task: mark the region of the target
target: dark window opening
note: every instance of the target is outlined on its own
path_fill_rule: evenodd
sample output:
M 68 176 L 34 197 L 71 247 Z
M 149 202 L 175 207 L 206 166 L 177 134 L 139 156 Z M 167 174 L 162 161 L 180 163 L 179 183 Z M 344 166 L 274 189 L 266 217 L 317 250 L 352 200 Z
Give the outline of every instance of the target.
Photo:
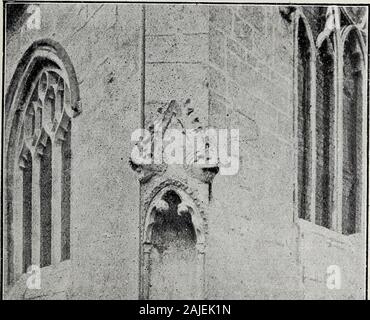
M 316 92 L 317 96 L 316 113 L 316 143 L 317 141 L 316 168 L 317 182 L 316 189 L 316 224 L 328 228 L 332 228 L 333 193 L 334 179 L 334 161 L 335 157 L 334 142 L 334 116 L 335 112 L 334 75 L 334 69 L 333 50 L 330 40 L 325 40 L 319 50 L 317 65 L 317 81 Z
M 47 266 L 51 264 L 52 234 L 52 165 L 52 147 L 51 142 L 49 137 L 41 159 L 40 168 L 40 266 L 43 267 Z
M 55 96 L 54 89 L 49 89 L 47 92 L 45 102 L 45 108 L 47 113 L 50 117 L 50 120 L 53 125 L 55 118 Z
M 28 160 L 25 162 L 25 166 L 23 169 L 23 272 L 27 272 L 28 267 L 32 265 L 32 160 L 31 155 L 29 152 L 27 155 Z
M 70 202 L 71 180 L 71 123 L 69 123 L 68 130 L 65 136 L 65 140 L 62 145 L 62 186 L 61 221 L 61 261 L 70 259 Z
M 352 234 L 359 231 L 361 206 L 361 147 L 362 141 L 361 137 L 362 121 L 362 81 L 363 81 L 361 69 L 361 51 L 356 34 L 349 34 L 344 47 L 344 66 L 343 89 L 343 188 L 342 223 L 342 232 L 345 234 Z
M 311 93 L 311 51 L 310 44 L 305 26 L 302 20 L 300 20 L 298 30 L 298 64 L 297 68 L 298 90 L 298 170 L 298 197 L 299 217 L 310 221 L 310 204 L 311 182 L 311 128 L 310 113 L 311 103 L 310 99 Z

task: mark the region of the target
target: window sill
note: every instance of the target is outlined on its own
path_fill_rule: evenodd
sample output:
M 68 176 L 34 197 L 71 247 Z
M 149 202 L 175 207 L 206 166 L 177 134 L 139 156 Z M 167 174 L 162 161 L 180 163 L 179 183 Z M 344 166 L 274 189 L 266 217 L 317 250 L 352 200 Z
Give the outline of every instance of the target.
M 361 232 L 349 235 L 345 235 L 338 232 L 321 226 L 309 221 L 304 220 L 299 218 L 298 221 L 299 231 L 300 237 L 303 238 L 307 235 L 308 236 L 315 236 L 323 238 L 323 240 L 327 242 L 329 246 L 344 247 L 350 247 L 357 246 L 363 242 L 363 233 Z

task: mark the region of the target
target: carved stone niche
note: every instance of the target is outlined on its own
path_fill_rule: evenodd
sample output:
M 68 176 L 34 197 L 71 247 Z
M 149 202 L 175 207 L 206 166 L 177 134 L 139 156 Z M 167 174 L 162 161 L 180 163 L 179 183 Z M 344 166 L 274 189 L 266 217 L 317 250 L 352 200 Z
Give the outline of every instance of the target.
M 131 158 L 130 163 L 133 170 L 137 172 L 140 185 L 140 299 L 204 299 L 204 269 L 206 250 L 207 218 L 212 180 L 218 172 L 218 164 L 201 164 L 196 162 L 188 164 L 180 164 L 154 163 L 154 158 L 150 163 L 142 164 L 135 161 Z M 160 135 L 164 138 L 168 129 L 179 129 L 185 132 L 184 125 L 186 121 L 187 114 L 177 102 L 171 101 L 165 111 L 154 121 L 153 125 L 160 124 L 163 129 Z M 147 147 L 153 150 L 154 132 L 146 141 Z M 208 142 L 206 148 L 210 147 Z

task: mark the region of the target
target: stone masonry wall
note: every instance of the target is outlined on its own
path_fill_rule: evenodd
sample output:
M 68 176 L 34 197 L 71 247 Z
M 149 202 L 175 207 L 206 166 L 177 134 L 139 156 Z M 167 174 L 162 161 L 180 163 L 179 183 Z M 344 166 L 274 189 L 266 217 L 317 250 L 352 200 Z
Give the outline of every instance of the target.
M 54 298 L 137 299 L 139 294 L 139 206 L 140 192 L 139 183 L 128 162 L 132 146 L 130 142 L 131 133 L 143 123 L 146 127 L 172 99 L 194 108 L 189 127 L 210 126 L 240 130 L 240 165 L 238 174 L 231 176 L 217 175 L 212 185 L 210 206 L 207 217 L 208 229 L 205 252 L 205 299 L 250 299 L 345 298 L 362 297 L 361 277 L 363 257 L 362 234 L 347 238 L 297 218 L 294 199 L 296 172 L 295 163 L 293 63 L 294 59 L 294 26 L 280 15 L 278 6 L 217 5 L 154 5 L 110 4 L 41 4 L 42 25 L 40 30 L 15 30 L 7 35 L 5 82 L 7 88 L 19 60 L 28 47 L 37 39 L 50 38 L 59 42 L 67 51 L 76 70 L 82 103 L 82 114 L 72 120 L 71 261 L 43 269 L 45 287 L 38 293 L 25 291 L 25 274 L 9 293 L 8 298 Z M 325 276 L 326 266 L 336 263 L 344 268 L 345 280 L 343 289 L 335 292 L 327 289 Z
M 216 176 L 213 188 L 214 210 L 210 216 L 209 224 L 210 228 L 209 253 L 210 258 L 207 262 L 209 298 L 269 299 L 274 298 L 296 298 L 300 296 L 298 272 L 296 261 L 296 242 L 293 221 L 293 181 L 294 173 L 292 124 L 293 119 L 292 81 L 293 71 L 293 46 L 292 27 L 281 18 L 277 7 L 259 6 L 210 6 L 210 58 L 209 64 L 213 77 L 210 84 L 210 97 L 209 104 L 210 122 L 219 127 L 238 128 L 240 132 L 240 167 L 237 176 Z
M 7 88 L 19 60 L 28 47 L 37 39 L 50 38 L 59 42 L 66 50 L 75 68 L 79 84 L 83 112 L 72 120 L 72 129 L 71 260 L 61 265 L 52 266 L 42 269 L 42 290 L 25 290 L 25 276 L 15 285 L 9 297 L 18 298 L 26 291 L 24 297 L 33 298 L 110 298 L 133 299 L 138 297 L 138 209 L 137 200 L 139 196 L 138 185 L 132 183 L 135 177 L 127 162 L 131 152 L 130 139 L 132 131 L 140 126 L 141 72 L 140 48 L 142 21 L 142 7 L 138 5 L 92 4 L 40 4 L 41 14 L 41 30 L 18 29 L 7 35 L 5 86 Z

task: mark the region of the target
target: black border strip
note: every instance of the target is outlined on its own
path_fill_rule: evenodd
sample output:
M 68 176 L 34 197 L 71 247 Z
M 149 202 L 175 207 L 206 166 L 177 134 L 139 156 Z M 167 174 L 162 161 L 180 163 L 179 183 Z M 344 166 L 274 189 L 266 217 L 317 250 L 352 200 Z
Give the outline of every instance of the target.
M 137 1 L 93 1 L 73 1 L 54 0 L 44 1 L 29 1 L 3 0 L 4 8 L 6 4 L 35 4 L 66 3 L 99 3 L 106 4 L 104 3 L 123 4 L 164 4 L 162 5 L 171 4 L 183 4 L 197 5 L 201 4 L 212 5 L 242 5 L 265 6 L 278 6 L 282 5 L 295 6 L 315 6 L 317 7 L 334 6 L 334 5 L 343 7 L 347 6 L 352 7 L 369 7 L 369 4 L 363 3 L 358 4 L 354 5 L 354 3 L 330 3 L 320 2 L 312 3 L 304 4 L 306 3 L 278 2 L 235 2 L 231 1 L 219 2 L 217 0 L 213 2 L 211 1 L 178 1 Z

